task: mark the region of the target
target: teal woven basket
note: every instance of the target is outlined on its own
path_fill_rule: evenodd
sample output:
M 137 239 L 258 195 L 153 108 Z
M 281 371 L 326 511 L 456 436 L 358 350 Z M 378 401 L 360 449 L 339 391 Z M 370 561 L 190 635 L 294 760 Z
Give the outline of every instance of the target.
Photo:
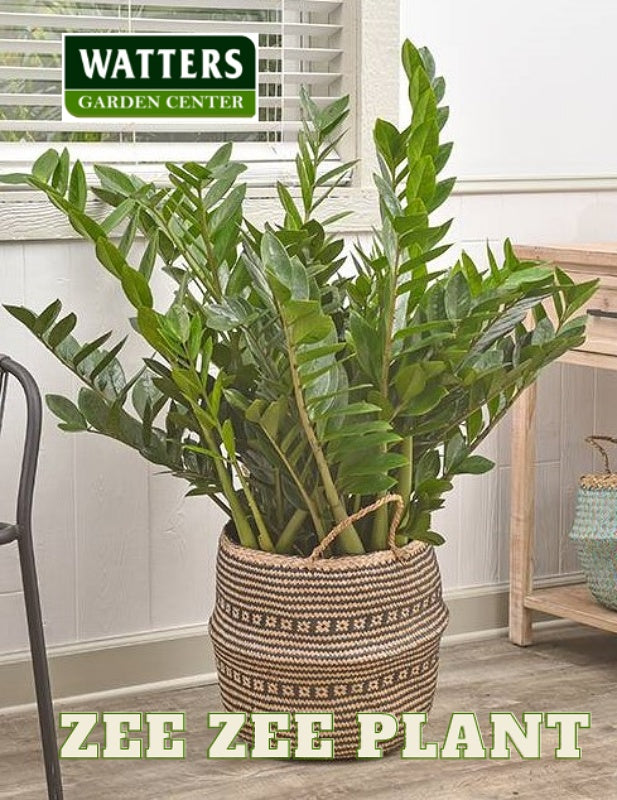
M 598 440 L 611 442 L 617 444 L 617 439 L 609 436 L 590 436 L 586 440 L 600 451 L 604 459 L 605 473 L 585 475 L 580 480 L 574 524 L 570 533 L 571 540 L 575 543 L 582 568 L 585 574 L 590 591 L 599 604 L 613 610 L 617 610 L 617 473 L 611 472 L 608 456 Z

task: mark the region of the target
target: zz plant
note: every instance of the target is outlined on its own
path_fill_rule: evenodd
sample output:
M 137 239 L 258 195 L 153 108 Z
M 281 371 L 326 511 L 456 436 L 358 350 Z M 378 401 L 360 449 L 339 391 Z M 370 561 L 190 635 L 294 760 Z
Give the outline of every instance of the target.
M 79 161 L 71 166 L 68 152 L 49 150 L 34 163 L 31 174 L 4 175 L 5 182 L 24 183 L 45 193 L 81 236 L 93 242 L 99 263 L 117 280 L 134 311 L 130 322 L 149 352 L 137 374 L 127 375 L 119 359 L 125 341 L 108 332 L 85 344 L 75 339 L 76 314 L 63 315 L 59 299 L 39 313 L 22 307 L 6 306 L 83 384 L 76 402 L 54 394 L 46 400 L 64 430 L 93 432 L 117 439 L 189 484 L 189 495 L 208 495 L 231 517 L 230 531 L 244 547 L 307 555 L 334 525 L 389 491 L 399 492 L 406 504 L 397 539 L 401 545 L 413 539 L 443 542 L 431 528 L 431 513 L 442 506 L 456 474 L 487 472 L 493 463 L 473 452 L 543 367 L 584 340 L 584 318 L 573 316 L 594 290 L 595 282 L 576 285 L 559 268 L 518 259 L 507 241 L 501 264 L 488 249 L 488 267 L 482 271 L 465 252 L 451 269 L 434 269 L 433 262 L 444 257 L 451 220 L 434 225 L 432 215 L 452 193 L 454 178 L 441 179 L 453 145 L 439 141 L 449 110 L 442 103 L 445 85 L 428 51 L 406 42 L 402 54 L 412 112 L 410 124 L 403 129 L 379 119 L 373 129 L 380 171 L 375 176 L 381 222 L 369 248 L 357 245 L 350 265 L 344 257 L 344 242 L 332 225 L 345 214 L 322 218 L 323 202 L 347 180 L 353 164 L 329 168 L 327 159 L 337 145 L 348 110 L 346 98 L 319 109 L 305 92 L 296 163 L 299 192 L 277 185 L 285 222 L 258 230 L 242 213 L 247 187 L 239 179 L 246 166 L 233 161 L 231 144 L 223 145 L 207 163 L 168 164 L 169 182 L 162 187 L 104 165 L 95 168 L 100 184 L 91 190 L 108 209 L 104 217 L 88 213 L 85 171 Z M 391 511 L 386 507 L 348 528 L 336 542 L 337 553 L 357 554 L 385 548 Z M 174 300 L 168 309 L 157 308 L 150 284 L 154 269 L 162 269 L 174 283 Z

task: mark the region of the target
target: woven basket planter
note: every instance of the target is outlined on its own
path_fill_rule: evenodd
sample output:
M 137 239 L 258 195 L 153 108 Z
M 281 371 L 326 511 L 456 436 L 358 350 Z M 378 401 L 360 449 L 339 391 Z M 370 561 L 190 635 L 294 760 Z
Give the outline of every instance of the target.
M 604 474 L 585 475 L 580 479 L 575 518 L 570 537 L 575 544 L 581 565 L 586 577 L 590 591 L 599 604 L 617 611 L 617 474 L 611 472 L 607 454 L 596 440 L 600 439 L 617 443 L 612 437 L 594 436 L 586 440 L 595 446 L 603 455 L 606 470 Z
M 224 709 L 234 712 L 334 712 L 335 732 L 323 734 L 334 739 L 335 758 L 353 758 L 358 748 L 357 712 L 385 712 L 395 715 L 410 711 L 428 711 L 431 707 L 436 686 L 440 640 L 449 616 L 443 601 L 440 576 L 433 547 L 417 541 L 399 549 L 354 556 L 313 560 L 249 550 L 233 543 L 223 533 L 218 552 L 215 609 L 210 624 Z M 386 750 L 400 746 L 403 737 L 388 742 Z M 242 735 L 249 740 L 253 732 L 247 725 Z M 279 734 L 294 739 L 294 732 Z

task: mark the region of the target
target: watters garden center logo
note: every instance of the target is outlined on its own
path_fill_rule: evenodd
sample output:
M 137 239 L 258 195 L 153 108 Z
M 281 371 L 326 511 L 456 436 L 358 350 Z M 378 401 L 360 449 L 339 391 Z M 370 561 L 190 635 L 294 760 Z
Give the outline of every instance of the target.
M 205 35 L 63 34 L 63 121 L 77 121 L 87 119 L 150 120 L 155 123 L 182 120 L 233 118 L 249 121 L 257 118 L 257 44 L 255 35 Z

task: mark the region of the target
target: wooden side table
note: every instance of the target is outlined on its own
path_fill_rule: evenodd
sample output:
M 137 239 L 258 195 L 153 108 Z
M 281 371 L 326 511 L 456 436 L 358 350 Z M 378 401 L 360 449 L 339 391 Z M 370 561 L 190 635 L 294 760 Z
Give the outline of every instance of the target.
M 543 589 L 533 589 L 533 559 L 535 516 L 535 428 L 536 388 L 533 384 L 520 397 L 513 409 L 511 522 L 510 537 L 510 588 L 509 625 L 510 641 L 523 647 L 532 643 L 532 614 L 534 610 L 617 633 L 617 613 L 597 605 L 584 583 Z M 560 362 L 595 368 L 617 370 L 617 244 L 557 247 L 516 246 L 515 251 L 520 258 L 554 262 L 578 282 L 600 277 L 599 289 L 585 307 L 588 315 L 587 339 L 580 348 L 566 353 Z

